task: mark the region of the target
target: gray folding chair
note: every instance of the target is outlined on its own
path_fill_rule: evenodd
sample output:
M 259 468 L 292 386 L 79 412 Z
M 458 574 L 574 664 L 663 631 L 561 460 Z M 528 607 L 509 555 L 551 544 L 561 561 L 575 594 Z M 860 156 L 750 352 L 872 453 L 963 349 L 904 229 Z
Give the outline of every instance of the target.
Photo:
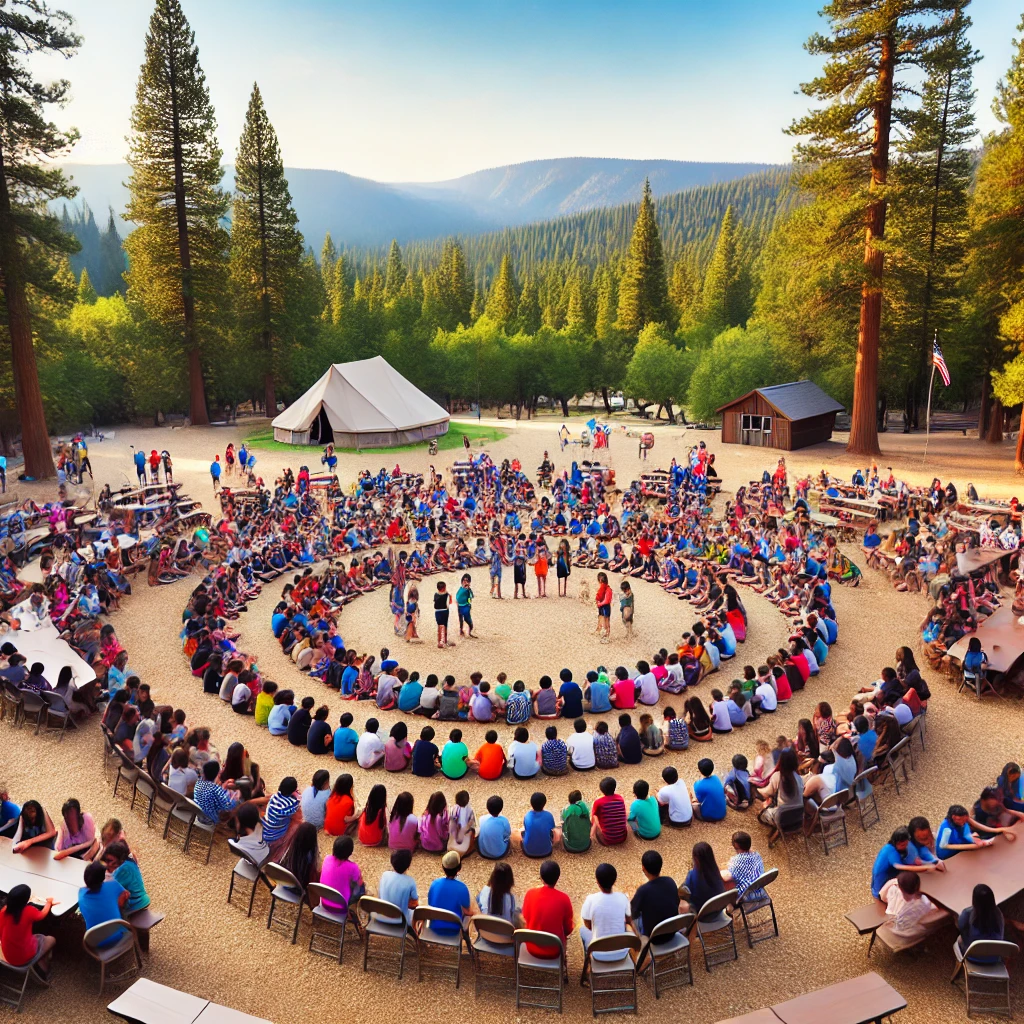
M 964 974 L 968 1018 L 975 1009 L 988 1013 L 1012 1016 L 1009 985 L 1009 974 L 1004 961 L 1019 952 L 1019 946 L 1013 942 L 976 940 L 965 951 L 961 950 L 959 940 L 953 944 L 957 965 L 950 980 L 955 984 L 960 973 Z M 994 957 L 999 959 L 992 963 L 979 963 L 972 961 L 970 957 Z
M 306 900 L 306 893 L 294 874 L 279 864 L 270 861 L 263 868 L 263 873 L 274 887 L 271 891 L 271 902 L 267 922 L 267 930 L 274 929 L 286 934 L 291 931 L 291 944 L 296 944 L 302 913 L 302 907 Z M 277 914 L 278 905 L 292 908 L 294 912 L 292 919 L 283 918 Z
M 914 754 L 914 737 L 918 734 L 920 727 L 920 719 L 915 717 L 901 729 L 903 736 L 909 741 L 906 750 L 909 757 L 910 765 L 911 770 L 916 770 L 916 762 Z
M 727 909 L 736 899 L 735 890 L 728 890 L 709 899 L 703 906 L 697 916 L 696 927 L 704 956 L 706 972 L 710 973 L 711 967 L 738 960 L 738 950 L 735 937 L 735 928 L 733 918 L 727 913 Z
M 119 747 L 115 745 L 114 750 L 117 761 L 117 773 L 114 785 L 113 796 L 117 797 L 119 787 L 123 781 L 128 787 L 133 788 L 138 775 L 139 769 L 132 759 Z
M 311 907 L 312 919 L 312 927 L 308 951 L 316 954 L 337 959 L 338 964 L 342 963 L 346 928 L 350 925 L 356 930 L 357 936 L 360 935 L 358 919 L 354 913 L 349 913 L 349 904 L 345 897 L 335 888 L 318 883 L 311 883 L 307 888 L 307 901 Z M 336 906 L 345 906 L 346 910 L 334 910 L 323 905 L 324 898 Z M 317 944 L 317 940 L 323 940 L 330 944 L 326 950 Z M 314 906 L 313 899 L 320 901 Z
M 851 795 L 849 790 L 844 789 L 836 792 L 824 800 L 815 812 L 809 831 L 813 835 L 816 829 L 821 837 L 826 857 L 831 850 L 848 845 L 848 837 L 844 807 Z
M 637 1012 L 638 1006 L 635 956 L 641 949 L 641 940 L 633 931 L 592 939 L 587 949 L 583 971 L 584 977 L 589 976 L 592 1000 L 592 1013 L 595 1017 L 600 1013 Z M 594 957 L 595 953 L 611 954 L 620 953 L 620 957 L 610 960 Z
M 20 690 L 11 682 L 5 681 L 0 696 L 0 717 L 6 717 L 12 726 L 21 726 L 22 695 Z
M 58 742 L 62 742 L 65 733 L 69 725 L 74 729 L 78 729 L 78 725 L 73 716 L 70 707 L 61 695 L 56 693 L 43 691 L 40 695 L 47 706 L 44 716 L 44 733 L 52 731 L 59 731 Z M 56 722 L 56 727 L 50 724 Z
M 247 917 L 251 917 L 257 888 L 261 879 L 267 886 L 269 892 L 272 888 L 263 876 L 260 866 L 250 854 L 232 839 L 228 839 L 227 843 L 230 850 L 239 857 L 231 872 L 227 902 L 231 904 L 234 889 L 236 885 L 236 878 L 250 883 L 247 905 Z
M 161 795 L 160 783 L 152 778 L 144 769 L 140 768 L 134 784 L 130 808 L 134 812 L 137 803 L 145 820 L 147 828 L 151 826 L 154 809 L 159 805 L 161 810 L 170 810 L 171 803 Z
M 475 995 L 479 995 L 481 984 L 493 984 L 503 987 L 515 985 L 514 967 L 515 945 L 513 936 L 515 929 L 512 923 L 503 918 L 491 915 L 475 915 L 469 921 L 470 933 L 469 948 L 475 964 Z M 484 969 L 493 967 L 497 970 Z
M 194 839 L 201 835 L 205 837 L 206 847 L 205 863 L 209 863 L 216 834 L 217 822 L 208 820 L 200 806 L 187 797 L 181 797 L 183 801 L 194 813 L 186 835 L 183 850 L 186 855 L 189 853 Z
M 671 917 L 659 923 L 652 931 L 637 960 L 637 970 L 642 975 L 649 969 L 654 995 L 657 1000 L 662 991 L 693 983 L 691 955 L 691 945 L 687 936 L 696 919 L 694 914 L 687 913 Z M 669 941 L 653 942 L 670 935 Z M 645 960 L 649 957 L 650 964 L 645 969 Z
M 910 742 L 910 737 L 905 737 L 892 747 L 885 757 L 885 764 L 888 771 L 879 776 L 880 781 L 891 777 L 898 797 L 901 793 L 900 788 L 900 775 L 902 773 L 905 785 L 909 785 L 909 772 L 907 766 L 909 758 L 908 749 Z
M 183 849 L 188 838 L 192 822 L 196 814 L 195 805 L 184 796 L 164 785 L 160 785 L 161 796 L 168 800 L 169 808 L 163 832 L 163 839 L 172 838 L 181 843 Z
M 45 718 L 48 706 L 40 693 L 32 690 L 21 690 L 22 701 L 21 706 L 21 721 L 23 726 L 28 719 L 32 719 L 35 725 L 35 734 L 38 734 Z
M 30 978 L 44 988 L 48 988 L 49 984 L 35 968 L 44 955 L 44 951 L 38 950 L 34 957 L 27 964 L 20 966 L 14 966 L 7 963 L 0 954 L 0 1003 L 12 1007 L 16 1013 L 20 1011 Z M 12 981 L 6 980 L 13 975 Z
M 737 902 L 747 939 L 749 948 L 762 941 L 779 936 L 779 931 L 772 899 L 766 888 L 777 879 L 780 871 L 776 868 L 771 868 L 764 872 L 748 886 Z
M 364 944 L 363 971 L 368 972 L 371 952 L 371 945 L 374 938 L 395 941 L 400 944 L 399 953 L 375 953 L 378 962 L 398 966 L 397 977 L 401 979 L 404 972 L 404 964 L 407 946 L 411 945 L 416 950 L 416 936 L 408 922 L 403 909 L 389 902 L 374 897 L 362 896 L 357 907 L 358 912 L 367 916 L 363 924 Z
M 83 938 L 83 950 L 100 965 L 100 996 L 107 981 L 121 981 L 138 974 L 142 968 L 142 958 L 134 929 L 129 922 L 122 920 L 114 920 L 97 925 L 87 930 Z M 107 976 L 107 970 L 113 963 L 127 956 L 131 956 L 131 965 L 118 974 Z M 115 942 L 108 946 L 100 946 L 123 929 L 125 933 Z
M 107 727 L 101 724 L 102 750 L 102 763 L 101 765 L 105 779 L 108 777 L 110 769 L 115 758 L 113 734 Z
M 461 918 L 451 911 L 429 906 L 420 906 L 414 909 L 412 924 L 417 940 L 418 981 L 422 981 L 424 969 L 444 974 L 454 974 L 455 988 L 459 988 L 461 976 L 461 966 L 465 937 Z M 455 932 L 437 929 L 437 923 L 457 928 Z
M 805 853 L 810 854 L 804 823 L 805 813 L 803 803 L 799 806 L 777 809 L 774 825 L 777 834 L 769 840 L 769 848 L 773 847 L 781 839 L 788 856 L 790 842 L 797 839 L 803 842 Z
M 866 831 L 880 822 L 880 816 L 874 790 L 880 770 L 879 766 L 872 765 L 855 777 L 853 788 L 854 800 L 857 810 L 862 830 Z
M 525 1006 L 562 1011 L 564 979 L 566 964 L 564 944 L 560 938 L 551 933 L 527 929 L 517 929 L 514 933 L 516 972 L 516 1009 Z M 557 956 L 550 958 L 539 957 L 528 951 L 527 942 L 543 948 L 557 949 Z M 546 993 L 549 1000 L 555 994 L 555 1001 L 532 1001 L 543 997 L 541 993 Z M 528 976 L 537 975 L 532 984 L 528 983 Z M 554 984 L 543 984 L 540 982 L 552 980 Z

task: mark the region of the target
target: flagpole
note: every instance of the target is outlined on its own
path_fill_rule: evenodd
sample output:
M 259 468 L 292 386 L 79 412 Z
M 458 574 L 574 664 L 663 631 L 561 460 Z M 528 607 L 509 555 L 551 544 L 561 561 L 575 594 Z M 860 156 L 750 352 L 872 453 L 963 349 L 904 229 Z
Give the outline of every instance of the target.
M 934 345 L 937 340 L 937 329 L 933 343 L 933 355 L 928 394 L 926 417 L 926 438 L 924 448 L 924 462 L 927 458 L 930 431 L 930 416 L 933 386 L 936 367 L 934 359 Z

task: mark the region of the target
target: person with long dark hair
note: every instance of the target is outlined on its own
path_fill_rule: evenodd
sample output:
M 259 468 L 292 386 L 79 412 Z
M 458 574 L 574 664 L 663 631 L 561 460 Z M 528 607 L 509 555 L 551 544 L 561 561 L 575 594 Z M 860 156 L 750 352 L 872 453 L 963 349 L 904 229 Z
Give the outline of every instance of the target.
M 38 846 L 50 850 L 54 848 L 57 832 L 48 814 L 37 800 L 29 800 L 22 806 L 19 822 L 13 837 L 12 852 L 17 853 L 23 852 L 33 846 Z
M 517 927 L 522 927 L 522 916 L 519 910 L 514 892 L 514 876 L 512 868 L 507 861 L 500 861 L 494 865 L 487 883 L 477 896 L 477 904 L 481 914 L 503 918 Z
M 724 892 L 725 887 L 720 868 L 717 864 L 712 847 L 706 842 L 697 842 L 692 849 L 692 866 L 684 881 L 684 895 L 688 900 L 693 913 L 698 914 L 708 900 Z
M 387 817 L 386 813 L 387 793 L 385 786 L 381 784 L 376 784 L 371 788 L 364 806 L 358 818 L 358 838 L 360 843 L 365 846 L 380 846 L 386 842 Z
M 51 935 L 33 935 L 33 925 L 47 917 L 56 901 L 49 897 L 41 910 L 29 905 L 31 890 L 27 884 L 14 885 L 8 894 L 5 906 L 0 911 L 0 949 L 6 962 L 14 967 L 21 967 L 27 964 L 39 954 L 44 954 L 35 967 L 45 980 L 49 972 L 50 956 L 57 939 Z
M 958 917 L 959 943 L 960 952 L 965 953 L 973 941 L 1002 941 L 1004 937 L 1004 918 L 996 903 L 993 891 L 987 884 L 979 883 L 973 889 L 971 907 L 963 909 Z M 970 957 L 971 962 L 980 963 L 994 963 L 998 961 L 998 957 Z
M 309 822 L 303 822 L 296 829 L 286 856 L 283 866 L 293 874 L 305 891 L 310 884 L 319 880 L 321 868 L 316 827 Z
M 82 812 L 80 802 L 75 798 L 70 798 L 63 805 L 61 810 L 62 818 L 58 831 L 54 860 L 61 860 L 71 856 L 88 861 L 93 859 L 100 846 L 96 833 L 94 821 L 90 814 Z
M 798 769 L 798 759 L 796 751 L 793 747 L 786 747 L 780 753 L 777 772 L 771 776 L 766 786 L 758 789 L 758 793 L 765 802 L 758 814 L 758 820 L 774 829 L 772 839 L 778 836 L 777 820 L 780 811 L 795 808 L 803 808 L 804 780 Z

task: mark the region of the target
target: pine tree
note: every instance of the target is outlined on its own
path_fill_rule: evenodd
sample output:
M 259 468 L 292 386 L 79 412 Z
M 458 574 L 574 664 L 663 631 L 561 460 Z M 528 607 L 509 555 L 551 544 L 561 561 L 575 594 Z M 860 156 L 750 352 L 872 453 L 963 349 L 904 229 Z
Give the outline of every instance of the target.
M 102 278 L 98 284 L 100 293 L 108 296 L 125 290 L 124 274 L 126 269 L 124 248 L 116 223 L 114 212 L 111 208 L 108 212 L 107 228 L 100 238 L 100 263 L 103 269 Z
M 325 235 L 320 254 L 320 265 L 325 292 L 329 294 L 332 286 L 335 264 L 338 258 L 338 254 L 329 230 Z
M 145 41 L 145 52 L 132 113 L 128 160 L 131 170 L 127 219 L 138 225 L 125 242 L 128 259 L 128 299 L 173 336 L 181 339 L 187 357 L 190 417 L 193 424 L 208 424 L 202 352 L 204 338 L 212 342 L 226 291 L 228 236 L 221 223 L 228 210 L 229 198 L 221 188 L 221 152 L 216 137 L 216 121 L 193 35 L 178 0 L 156 0 Z
M 571 284 L 565 318 L 565 328 L 571 331 L 587 331 L 588 321 L 583 284 L 578 275 Z
M 894 123 L 903 123 L 903 111 L 894 105 L 907 91 L 899 75 L 908 66 L 926 67 L 936 44 L 950 31 L 951 16 L 963 5 L 963 0 L 830 0 L 821 13 L 831 21 L 832 36 L 812 35 L 805 48 L 812 54 L 826 57 L 822 75 L 801 87 L 804 94 L 828 104 L 793 122 L 788 132 L 811 139 L 796 146 L 797 158 L 827 170 L 830 163 L 850 163 L 870 169 L 858 198 L 865 226 L 860 317 L 851 428 L 847 451 L 859 455 L 879 455 L 877 414 L 879 353 L 883 297 L 884 244 L 887 208 L 886 190 L 890 159 L 890 137 Z
M 388 255 L 385 275 L 384 296 L 386 301 L 392 301 L 400 295 L 407 277 L 407 271 L 402 259 L 402 255 L 397 241 L 393 239 Z
M 517 287 L 509 254 L 505 253 L 502 257 L 498 275 L 488 295 L 485 310 L 487 315 L 499 328 L 508 331 L 516 316 L 518 305 Z
M 625 271 L 619 286 L 618 307 L 618 326 L 628 334 L 635 337 L 649 323 L 667 322 L 671 320 L 664 258 L 649 181 L 645 179 L 642 199 L 627 253 Z
M 341 321 L 344 308 L 352 297 L 348 282 L 346 261 L 344 255 L 339 255 L 334 262 L 332 282 L 328 291 L 329 317 L 332 323 L 336 325 Z
M 731 205 L 726 211 L 721 223 L 713 255 L 705 275 L 702 293 L 702 318 L 715 335 L 730 327 L 741 326 L 745 323 L 744 307 L 745 303 L 744 284 L 739 246 Z
M 304 244 L 293 208 L 277 136 L 267 114 L 258 86 L 254 84 L 236 156 L 231 241 L 231 274 L 240 330 L 262 373 L 266 415 L 276 415 L 276 382 L 281 372 L 279 348 L 291 290 L 298 275 Z
M 87 269 L 83 268 L 78 284 L 77 291 L 77 301 L 79 304 L 92 305 L 96 303 L 98 296 L 96 291 L 91 283 Z
M 598 339 L 602 340 L 607 338 L 611 335 L 616 321 L 618 301 L 617 283 L 614 273 L 606 267 L 601 275 L 598 290 L 595 332 Z
M 515 325 L 517 331 L 529 335 L 536 334 L 542 324 L 542 314 L 539 302 L 537 286 L 533 278 L 528 277 L 521 292 L 517 308 Z
M 78 245 L 60 230 L 60 221 L 46 209 L 47 201 L 74 196 L 75 192 L 53 161 L 66 155 L 78 133 L 60 131 L 44 114 L 46 105 L 64 106 L 70 85 L 65 79 L 45 84 L 34 79 L 29 64 L 40 54 L 73 55 L 81 41 L 71 30 L 72 18 L 65 12 L 51 10 L 43 0 L 14 0 L 0 8 L 0 271 L 11 352 L 15 403 L 22 436 L 25 475 L 39 479 L 53 478 L 55 471 L 40 388 L 27 286 L 35 283 L 34 264 L 47 263 L 52 253 L 76 251 Z M 46 258 L 37 262 L 32 251 L 38 247 Z
M 978 172 L 971 212 L 976 261 L 982 270 L 984 292 L 992 297 L 992 314 L 997 317 L 1000 335 L 1024 352 L 1024 218 L 1020 215 L 1024 206 L 1024 22 L 1023 18 L 1017 28 L 1022 37 L 1014 41 L 1014 55 L 1006 76 L 999 82 L 993 109 L 1003 128 L 988 137 Z M 1024 472 L 1024 435 L 1018 434 L 1016 468 L 1018 473 Z M 1002 408 L 998 403 L 990 416 L 990 425 L 994 427 Z M 993 429 L 989 434 L 994 438 L 997 432 Z

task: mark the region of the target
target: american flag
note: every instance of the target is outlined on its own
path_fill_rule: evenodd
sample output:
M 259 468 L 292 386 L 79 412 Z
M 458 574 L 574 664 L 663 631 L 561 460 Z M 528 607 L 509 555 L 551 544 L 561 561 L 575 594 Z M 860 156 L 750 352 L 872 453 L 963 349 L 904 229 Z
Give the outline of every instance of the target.
M 949 371 L 941 350 L 936 340 L 933 344 L 932 364 L 938 371 L 943 381 L 944 385 L 948 387 L 950 384 L 950 376 Z

